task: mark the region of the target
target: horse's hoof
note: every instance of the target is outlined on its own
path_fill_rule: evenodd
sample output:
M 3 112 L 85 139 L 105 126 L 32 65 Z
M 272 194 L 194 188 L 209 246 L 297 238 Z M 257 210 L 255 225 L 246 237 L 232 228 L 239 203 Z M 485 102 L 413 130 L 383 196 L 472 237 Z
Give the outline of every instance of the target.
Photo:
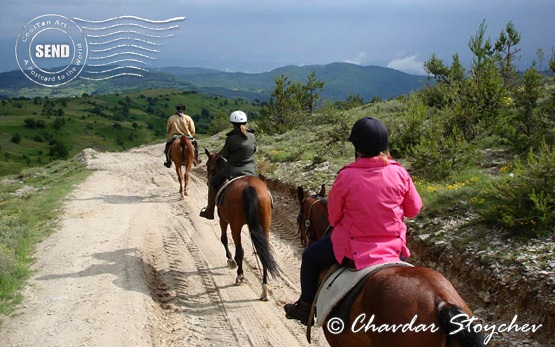
M 246 283 L 246 279 L 243 274 L 239 275 L 238 275 L 236 279 L 235 284 L 236 285 L 238 286 L 244 284 L 242 283 Z
M 233 269 L 237 267 L 237 262 L 236 264 L 235 260 L 231 259 L 228 259 L 228 267 L 231 269 Z
M 263 284 L 262 287 L 262 291 L 260 299 L 260 301 L 268 301 L 268 286 L 267 284 Z

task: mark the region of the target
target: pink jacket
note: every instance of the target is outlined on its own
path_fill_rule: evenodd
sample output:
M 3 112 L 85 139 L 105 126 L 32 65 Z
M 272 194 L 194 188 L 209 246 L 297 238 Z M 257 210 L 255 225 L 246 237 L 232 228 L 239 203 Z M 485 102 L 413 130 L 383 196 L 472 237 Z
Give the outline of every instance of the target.
M 333 245 L 335 257 L 340 264 L 345 256 L 354 260 L 356 269 L 361 269 L 375 264 L 392 261 L 398 261 L 401 256 L 410 257 L 410 252 L 406 246 L 406 226 L 404 222 L 404 217 L 412 218 L 416 216 L 422 207 L 422 201 L 408 172 L 397 162 L 389 159 L 386 166 L 380 156 L 371 158 L 360 158 L 344 167 L 338 174 L 329 192 L 328 199 L 329 223 L 335 227 L 331 237 Z

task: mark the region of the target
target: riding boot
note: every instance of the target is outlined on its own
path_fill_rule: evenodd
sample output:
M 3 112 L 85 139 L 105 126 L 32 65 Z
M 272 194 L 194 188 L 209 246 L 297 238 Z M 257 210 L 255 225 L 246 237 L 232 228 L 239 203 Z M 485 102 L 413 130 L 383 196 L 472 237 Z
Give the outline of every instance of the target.
M 294 303 L 287 304 L 283 307 L 286 313 L 286 318 L 291 319 L 296 319 L 300 321 L 303 325 L 307 326 L 312 304 L 310 304 L 300 299 Z
M 169 147 L 170 149 L 171 142 L 167 142 L 166 145 L 164 152 L 164 153 L 166 157 L 166 162 L 164 163 L 165 167 L 170 168 L 171 166 L 171 161 L 168 155 L 169 153 Z
M 212 185 L 209 185 L 208 192 L 208 203 L 207 207 L 203 208 L 200 213 L 199 215 L 204 218 L 211 220 L 214 220 L 215 200 L 217 192 L 215 188 L 212 187 Z

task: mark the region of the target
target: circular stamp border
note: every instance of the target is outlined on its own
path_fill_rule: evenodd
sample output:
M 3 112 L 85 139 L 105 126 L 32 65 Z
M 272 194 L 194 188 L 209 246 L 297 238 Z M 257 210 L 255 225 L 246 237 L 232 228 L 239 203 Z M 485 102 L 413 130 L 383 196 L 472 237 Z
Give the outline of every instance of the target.
M 20 69 L 29 80 L 42 86 L 49 87 L 57 87 L 68 83 L 78 77 L 85 65 L 88 55 L 88 45 L 86 37 L 81 28 L 71 19 L 61 15 L 55 14 L 45 14 L 37 17 L 28 22 L 21 30 L 17 38 L 15 46 L 15 54 L 16 60 Z M 36 65 L 33 59 L 31 49 L 31 44 L 36 36 L 46 30 L 52 29 L 61 30 L 69 37 L 68 43 L 71 47 L 73 54 L 72 61 L 60 70 L 53 72 L 46 71 Z

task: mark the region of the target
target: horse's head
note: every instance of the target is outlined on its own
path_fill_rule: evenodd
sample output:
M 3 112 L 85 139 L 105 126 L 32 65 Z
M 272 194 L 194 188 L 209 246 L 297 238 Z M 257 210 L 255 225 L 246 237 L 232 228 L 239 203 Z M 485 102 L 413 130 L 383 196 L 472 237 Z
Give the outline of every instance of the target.
M 317 194 L 305 197 L 305 193 L 302 187 L 298 187 L 297 191 L 300 208 L 297 219 L 297 223 L 301 241 L 301 243 L 305 248 L 309 245 L 323 236 L 329 226 L 325 185 L 322 185 L 319 193 Z
M 208 157 L 207 164 L 206 162 L 207 168 L 207 176 L 209 182 L 215 174 L 216 175 L 224 166 L 227 160 L 218 153 L 213 153 L 209 152 L 205 147 L 205 153 Z

